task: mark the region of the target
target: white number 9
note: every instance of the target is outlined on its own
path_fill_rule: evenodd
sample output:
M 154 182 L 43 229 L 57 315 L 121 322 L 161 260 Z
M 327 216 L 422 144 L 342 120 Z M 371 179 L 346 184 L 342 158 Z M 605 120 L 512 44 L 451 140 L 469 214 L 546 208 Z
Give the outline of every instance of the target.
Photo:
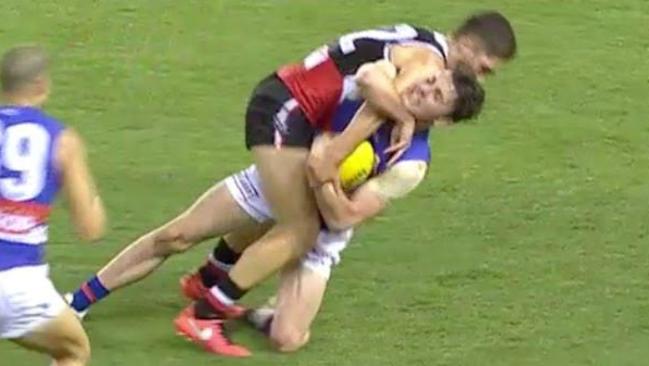
M 50 137 L 47 130 L 43 126 L 33 123 L 24 123 L 11 126 L 0 132 L 1 146 L 1 160 L 2 178 L 0 178 L 0 193 L 3 198 L 13 201 L 25 201 L 37 197 L 43 190 L 46 178 L 46 167 L 48 159 L 50 146 Z

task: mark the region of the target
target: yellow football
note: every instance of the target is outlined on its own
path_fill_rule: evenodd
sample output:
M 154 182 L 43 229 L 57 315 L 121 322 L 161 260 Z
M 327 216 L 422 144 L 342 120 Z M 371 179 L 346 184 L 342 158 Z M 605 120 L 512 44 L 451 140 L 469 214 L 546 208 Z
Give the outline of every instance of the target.
M 355 189 L 369 178 L 373 171 L 375 163 L 375 152 L 372 145 L 368 141 L 364 141 L 356 147 L 354 151 L 343 161 L 339 168 L 339 176 L 342 188 L 348 191 Z

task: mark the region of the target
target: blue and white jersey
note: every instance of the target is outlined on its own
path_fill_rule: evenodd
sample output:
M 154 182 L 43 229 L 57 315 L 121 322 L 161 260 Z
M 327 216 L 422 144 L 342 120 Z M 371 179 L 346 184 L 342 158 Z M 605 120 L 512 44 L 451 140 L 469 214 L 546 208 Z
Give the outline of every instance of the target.
M 388 122 L 383 124 L 369 139 L 373 146 L 378 161 L 377 166 L 375 171 L 375 175 L 384 172 L 387 168 L 387 163 L 390 157 L 385 154 L 385 150 L 390 146 L 390 141 L 393 124 Z M 417 160 L 426 162 L 429 165 L 431 158 L 431 151 L 428 140 L 429 136 L 429 128 L 421 131 L 417 131 L 414 135 L 410 146 L 396 162 Z M 362 105 L 363 100 L 345 99 L 340 104 L 333 118 L 331 126 L 333 132 L 342 132 L 353 119 L 354 116 Z
M 60 188 L 60 175 L 55 165 L 55 148 L 57 139 L 65 127 L 57 120 L 47 115 L 38 108 L 26 107 L 0 106 L 0 271 L 18 267 L 44 264 L 45 245 L 48 239 L 48 220 L 52 204 Z

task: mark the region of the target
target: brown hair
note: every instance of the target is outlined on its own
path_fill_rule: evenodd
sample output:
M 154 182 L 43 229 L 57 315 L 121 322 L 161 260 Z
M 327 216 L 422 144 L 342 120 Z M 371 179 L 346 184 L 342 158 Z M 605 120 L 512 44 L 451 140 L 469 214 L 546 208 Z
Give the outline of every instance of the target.
M 453 83 L 457 94 L 457 98 L 455 102 L 453 111 L 449 117 L 455 122 L 475 118 L 480 114 L 485 98 L 485 91 L 477 79 L 474 73 L 466 66 L 462 64 L 453 69 L 452 74 Z
M 454 35 L 457 39 L 463 36 L 474 38 L 480 42 L 489 56 L 494 56 L 506 60 L 512 59 L 516 55 L 517 47 L 515 34 L 512 26 L 505 16 L 498 12 L 494 11 L 489 11 L 475 14 L 469 17 L 455 30 Z

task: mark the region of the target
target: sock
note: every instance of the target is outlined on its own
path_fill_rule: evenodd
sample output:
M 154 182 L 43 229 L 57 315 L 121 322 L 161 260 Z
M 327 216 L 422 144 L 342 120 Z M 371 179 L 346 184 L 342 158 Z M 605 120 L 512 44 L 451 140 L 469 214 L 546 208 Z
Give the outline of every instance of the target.
M 70 304 L 75 310 L 80 312 L 88 309 L 91 305 L 109 295 L 110 291 L 104 287 L 97 276 L 96 276 L 82 284 L 78 290 L 74 292 L 72 303 Z
M 210 289 L 210 293 L 225 305 L 230 305 L 237 301 L 244 296 L 247 291 L 241 288 L 234 282 L 233 282 L 229 274 L 220 279 L 216 285 Z
M 275 309 L 269 308 L 260 308 L 249 311 L 246 315 L 246 319 L 250 325 L 257 330 L 261 332 L 267 336 L 270 334 L 271 325 L 274 318 Z
M 230 248 L 225 239 L 221 238 L 218 244 L 210 255 L 207 261 L 203 266 L 199 268 L 199 272 L 203 285 L 208 288 L 215 286 L 222 277 L 227 274 L 233 265 L 237 262 L 241 255 L 241 254 L 234 251 Z
M 229 275 L 226 274 L 223 278 L 220 279 L 216 286 L 213 286 L 207 294 L 205 298 L 214 311 L 228 318 L 239 317 L 243 315 L 243 309 L 235 304 L 247 291 L 242 289 L 233 282 Z
M 234 265 L 238 261 L 241 256 L 241 253 L 238 253 L 231 248 L 230 247 L 224 238 L 221 238 L 218 244 L 214 249 L 212 254 L 212 258 L 216 261 L 228 265 Z

